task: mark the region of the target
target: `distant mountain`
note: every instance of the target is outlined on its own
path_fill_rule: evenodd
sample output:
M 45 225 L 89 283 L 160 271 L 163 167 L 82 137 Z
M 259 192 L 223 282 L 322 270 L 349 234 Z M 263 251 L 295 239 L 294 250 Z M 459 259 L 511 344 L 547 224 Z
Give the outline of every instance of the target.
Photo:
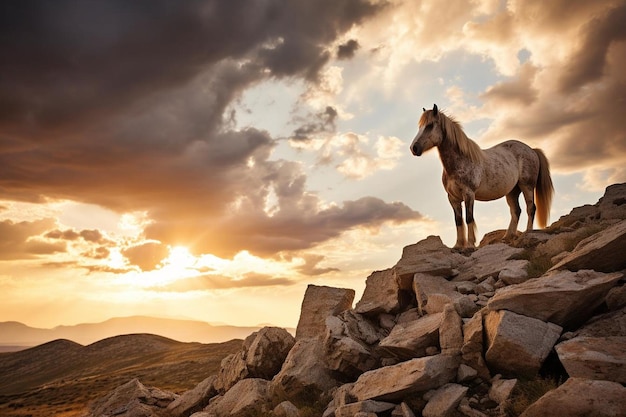
M 163 337 L 149 334 L 133 334 L 108 338 L 86 346 L 64 339 L 56 340 L 31 348 L 16 352 L 0 353 L 0 416 L 51 415 L 78 416 L 84 414 L 85 408 L 92 400 L 101 396 L 118 386 L 136 377 L 152 386 L 158 386 L 174 392 L 181 393 L 192 388 L 203 379 L 218 372 L 223 358 L 241 349 L 242 340 L 238 339 L 222 343 L 205 344 L 197 343 L 184 343 Z M 14 329 L 22 327 L 13 325 Z
M 257 331 L 260 327 L 243 327 L 224 325 L 214 325 L 200 321 L 158 318 L 141 316 L 130 316 L 132 317 L 113 318 L 100 323 L 88 323 L 69 326 L 58 326 L 52 329 L 34 328 L 18 322 L 0 322 L 0 351 L 16 350 L 8 347 L 27 347 L 39 345 L 56 339 L 66 339 L 83 345 L 87 345 L 106 338 L 126 334 L 148 333 L 165 337 L 182 342 L 217 343 L 235 339 L 243 339 L 253 332 Z M 286 329 L 293 332 L 293 329 Z

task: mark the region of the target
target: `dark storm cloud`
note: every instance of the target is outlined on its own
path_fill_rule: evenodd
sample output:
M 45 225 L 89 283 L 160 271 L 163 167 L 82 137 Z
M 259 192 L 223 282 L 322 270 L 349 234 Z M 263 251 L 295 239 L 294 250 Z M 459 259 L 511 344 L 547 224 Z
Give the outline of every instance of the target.
M 347 42 L 338 46 L 337 51 L 337 59 L 349 59 L 353 57 L 360 46 L 357 40 L 352 39 Z
M 382 7 L 363 0 L 292 1 L 288 0 L 242 1 L 60 1 L 5 2 L 0 7 L 0 126 L 0 186 L 1 198 L 37 202 L 58 198 L 100 205 L 120 212 L 145 210 L 153 222 L 145 235 L 164 244 L 186 244 L 198 252 L 213 250 L 228 255 L 244 249 L 265 253 L 310 247 L 349 228 L 419 218 L 419 214 L 406 207 L 367 199 L 345 203 L 341 208 L 321 209 L 321 199 L 306 190 L 306 177 L 299 164 L 269 160 L 276 141 L 265 132 L 252 128 L 236 131 L 229 127 L 226 109 L 246 88 L 269 78 L 291 77 L 315 82 L 322 66 L 330 59 L 327 47 L 350 28 L 373 15 Z M 155 246 L 126 249 L 125 256 L 144 269 L 154 268 L 166 254 L 161 249 L 156 257 L 149 256 Z M 261 210 L 272 189 L 277 193 L 280 210 L 273 217 Z M 323 129 L 332 129 L 336 111 L 330 106 L 322 116 Z M 81 232 L 81 238 L 96 243 L 99 236 Z
M 626 4 L 622 4 L 620 7 L 612 8 L 602 16 L 593 19 L 583 27 L 584 38 L 579 51 L 573 58 L 561 79 L 561 90 L 566 93 L 570 93 L 591 82 L 599 80 L 605 73 L 609 47 L 614 43 L 626 40 Z

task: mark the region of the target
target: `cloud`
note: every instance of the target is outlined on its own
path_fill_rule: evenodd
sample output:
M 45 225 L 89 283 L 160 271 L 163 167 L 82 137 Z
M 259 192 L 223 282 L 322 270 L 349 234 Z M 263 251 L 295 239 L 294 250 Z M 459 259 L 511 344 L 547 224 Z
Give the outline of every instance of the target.
M 171 283 L 159 286 L 150 287 L 151 290 L 161 292 L 179 292 L 198 291 L 256 287 L 277 286 L 287 286 L 292 285 L 296 282 L 287 278 L 279 277 L 273 277 L 263 274 L 249 273 L 238 279 L 226 276 L 207 274 L 199 276 L 179 279 Z
M 5 260 L 30 259 L 36 258 L 40 255 L 46 255 L 65 252 L 67 248 L 65 242 L 47 242 L 42 234 L 56 226 L 55 221 L 51 219 L 43 219 L 30 222 L 29 221 L 15 222 L 8 220 L 0 222 L 0 261 Z
M 377 14 L 385 5 L 362 0 L 325 0 L 312 3 L 287 1 L 243 3 L 212 1 L 175 3 L 157 1 L 148 6 L 120 1 L 97 2 L 88 7 L 82 2 L 63 0 L 52 6 L 42 3 L 13 4 L 5 8 L 0 19 L 0 47 L 11 60 L 0 60 L 0 136 L 7 145 L 0 153 L 0 185 L 8 199 L 42 202 L 49 198 L 96 204 L 120 212 L 146 212 L 153 222 L 146 230 L 146 238 L 164 243 L 189 245 L 198 251 L 214 250 L 227 255 L 245 249 L 266 253 L 309 247 L 348 228 L 420 216 L 408 208 L 380 202 L 354 222 L 345 211 L 323 211 L 321 199 L 306 189 L 306 176 L 299 165 L 270 158 L 277 141 L 266 132 L 252 128 L 234 131 L 224 110 L 247 88 L 270 78 L 300 78 L 313 85 L 327 82 L 321 71 L 331 57 L 328 48 L 350 29 Z M 159 262 L 147 255 L 153 246 L 128 248 L 125 253 L 134 264 L 150 270 Z M 324 107 L 322 125 L 303 125 L 298 134 L 306 137 L 319 128 L 332 130 L 337 111 L 331 106 Z M 264 201 L 277 190 L 280 211 L 272 216 L 262 210 Z M 81 232 L 81 238 L 97 243 L 97 233 Z M 284 230 L 301 233 L 295 238 Z
M 316 266 L 326 258 L 322 255 L 316 255 L 310 254 L 308 255 L 303 255 L 302 257 L 306 263 L 297 268 L 298 272 L 308 276 L 316 276 L 325 274 L 331 272 L 338 272 L 340 269 L 332 267 L 320 268 Z
M 338 59 L 349 59 L 353 57 L 358 49 L 359 49 L 359 45 L 358 41 L 354 39 L 351 39 L 345 43 L 338 46 L 336 55 Z
M 136 265 L 143 271 L 150 271 L 155 269 L 169 254 L 169 250 L 166 245 L 159 242 L 149 242 L 127 248 L 120 252 L 127 258 L 131 265 Z

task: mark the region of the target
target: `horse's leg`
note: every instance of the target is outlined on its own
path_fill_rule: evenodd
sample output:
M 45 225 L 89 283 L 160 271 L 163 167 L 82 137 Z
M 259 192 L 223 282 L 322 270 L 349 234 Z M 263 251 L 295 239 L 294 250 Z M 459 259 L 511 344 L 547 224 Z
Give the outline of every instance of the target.
M 533 230 L 533 226 L 536 209 L 536 206 L 534 202 L 534 187 L 526 185 L 520 187 L 522 192 L 524 196 L 525 201 L 527 210 L 528 220 L 526 231 L 530 231 Z
M 519 219 L 521 212 L 521 208 L 519 202 L 519 196 L 521 192 L 520 188 L 517 185 L 511 192 L 506 195 L 506 201 L 510 208 L 511 220 L 506 233 L 503 239 L 504 241 L 508 241 L 516 236 Z
M 476 225 L 473 214 L 475 195 L 474 197 L 474 193 L 469 193 L 465 198 L 466 220 L 467 225 L 468 229 L 468 239 L 467 246 L 473 248 L 475 247 L 476 241 Z
M 455 221 L 457 233 L 457 239 L 454 248 L 457 249 L 464 248 L 466 244 L 465 227 L 463 221 L 462 213 L 462 209 L 461 205 L 462 201 L 455 198 L 448 194 L 448 198 L 454 212 Z

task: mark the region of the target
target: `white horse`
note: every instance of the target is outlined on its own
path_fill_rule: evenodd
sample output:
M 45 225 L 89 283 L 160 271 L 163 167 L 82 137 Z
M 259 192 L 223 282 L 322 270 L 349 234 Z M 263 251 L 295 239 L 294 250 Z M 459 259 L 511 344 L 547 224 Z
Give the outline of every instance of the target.
M 458 122 L 439 111 L 436 104 L 431 111 L 425 109 L 419 121 L 419 130 L 410 147 L 411 152 L 417 156 L 434 147 L 438 148 L 443 167 L 443 184 L 454 212 L 457 231 L 457 239 L 454 248 L 474 247 L 476 242 L 476 227 L 473 215 L 474 200 L 489 201 L 505 196 L 510 209 L 511 220 L 503 240 L 509 240 L 516 235 L 521 209 L 519 203 L 519 194 L 523 193 L 527 208 L 528 220 L 526 231 L 532 230 L 536 213 L 540 227 L 546 227 L 554 191 L 547 158 L 540 149 L 533 149 L 521 142 L 514 140 L 506 141 L 483 151 L 477 144 L 466 136 Z M 468 232 L 467 240 L 463 221 L 461 202 L 465 203 Z

